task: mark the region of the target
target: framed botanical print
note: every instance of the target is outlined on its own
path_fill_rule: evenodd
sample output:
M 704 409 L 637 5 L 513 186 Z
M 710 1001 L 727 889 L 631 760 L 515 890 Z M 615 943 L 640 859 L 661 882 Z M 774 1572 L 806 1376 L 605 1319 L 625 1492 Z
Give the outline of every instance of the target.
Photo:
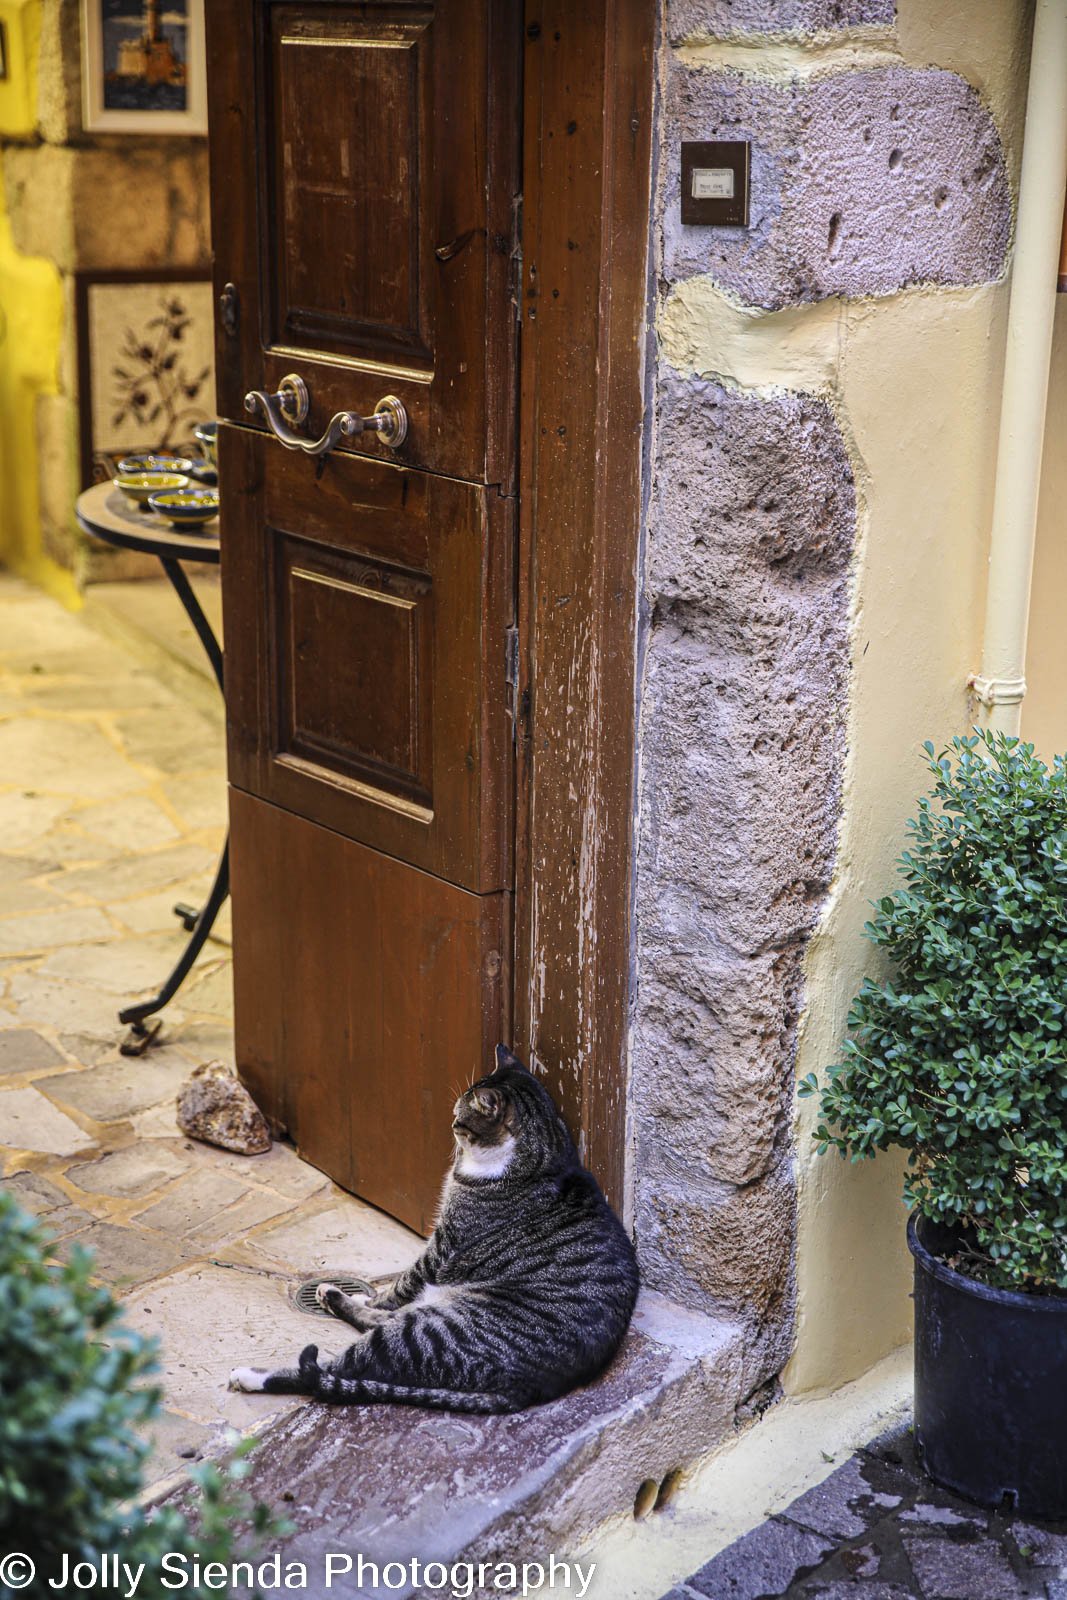
M 82 46 L 83 126 L 90 131 L 162 134 L 205 134 L 207 130 L 205 9 L 204 0 L 82 0 Z
M 213 300 L 209 268 L 84 272 L 75 276 L 82 488 L 113 475 L 116 461 L 125 454 L 144 451 L 199 454 L 192 439 L 195 424 L 215 418 L 213 343 Z

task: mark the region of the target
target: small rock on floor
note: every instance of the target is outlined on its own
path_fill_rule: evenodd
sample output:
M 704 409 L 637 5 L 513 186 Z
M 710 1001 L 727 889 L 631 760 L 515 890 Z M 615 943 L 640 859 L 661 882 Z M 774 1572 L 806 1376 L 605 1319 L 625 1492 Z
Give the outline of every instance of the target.
M 177 1103 L 177 1122 L 182 1131 L 190 1136 L 235 1152 L 248 1155 L 264 1153 L 272 1147 L 269 1125 L 249 1093 L 223 1062 L 209 1062 L 197 1068 L 179 1093 Z

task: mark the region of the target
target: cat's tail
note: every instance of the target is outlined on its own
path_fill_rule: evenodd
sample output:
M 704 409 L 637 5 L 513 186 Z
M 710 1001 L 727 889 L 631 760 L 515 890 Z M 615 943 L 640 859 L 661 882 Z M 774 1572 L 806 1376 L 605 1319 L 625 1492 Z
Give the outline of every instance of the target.
M 334 1404 L 380 1403 L 417 1406 L 429 1409 L 482 1414 L 504 1414 L 520 1409 L 521 1403 L 506 1395 L 490 1392 L 468 1392 L 437 1388 L 409 1386 L 361 1378 L 344 1378 L 318 1364 L 318 1347 L 310 1344 L 301 1353 L 299 1360 L 300 1376 L 310 1394 Z

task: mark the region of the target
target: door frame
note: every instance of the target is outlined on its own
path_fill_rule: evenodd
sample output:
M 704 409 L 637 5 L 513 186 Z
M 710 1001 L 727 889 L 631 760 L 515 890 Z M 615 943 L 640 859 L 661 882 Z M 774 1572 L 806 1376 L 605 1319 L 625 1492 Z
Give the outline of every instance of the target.
M 647 350 L 650 334 L 649 229 L 657 8 L 642 0 L 526 0 L 523 102 L 523 220 L 520 377 L 519 643 L 514 1030 L 518 1048 L 536 1057 L 579 1139 L 582 1155 L 621 1212 L 626 1208 L 627 1041 L 630 1009 L 639 571 Z

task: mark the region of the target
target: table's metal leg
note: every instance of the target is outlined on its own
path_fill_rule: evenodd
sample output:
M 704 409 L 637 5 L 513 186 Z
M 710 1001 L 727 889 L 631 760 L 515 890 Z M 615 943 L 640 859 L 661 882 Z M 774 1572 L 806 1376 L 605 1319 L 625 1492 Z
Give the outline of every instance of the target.
M 229 891 L 229 843 L 227 838 L 207 900 L 199 913 L 191 913 L 190 908 L 182 906 L 180 914 L 186 926 L 191 928 L 191 936 L 179 960 L 158 993 L 150 999 L 124 1008 L 119 1014 L 119 1021 L 130 1026 L 130 1033 L 120 1048 L 124 1054 L 142 1054 L 159 1030 L 159 1023 L 149 1026 L 145 1020 L 165 1006 L 179 989 L 208 937 Z M 161 563 L 201 641 L 221 691 L 223 687 L 223 661 L 221 649 L 183 569 L 177 561 L 161 558 Z
M 178 990 L 203 946 L 229 891 L 228 841 L 221 857 L 210 893 L 197 919 L 195 927 L 182 955 L 157 995 L 148 1000 L 127 1007 L 118 1014 L 120 1022 L 134 1025 L 135 1030 L 150 1015 L 165 1006 Z
M 221 693 L 223 690 L 223 657 L 219 644 L 180 563 L 172 559 L 161 557 L 161 564 L 193 625 L 208 657 Z

